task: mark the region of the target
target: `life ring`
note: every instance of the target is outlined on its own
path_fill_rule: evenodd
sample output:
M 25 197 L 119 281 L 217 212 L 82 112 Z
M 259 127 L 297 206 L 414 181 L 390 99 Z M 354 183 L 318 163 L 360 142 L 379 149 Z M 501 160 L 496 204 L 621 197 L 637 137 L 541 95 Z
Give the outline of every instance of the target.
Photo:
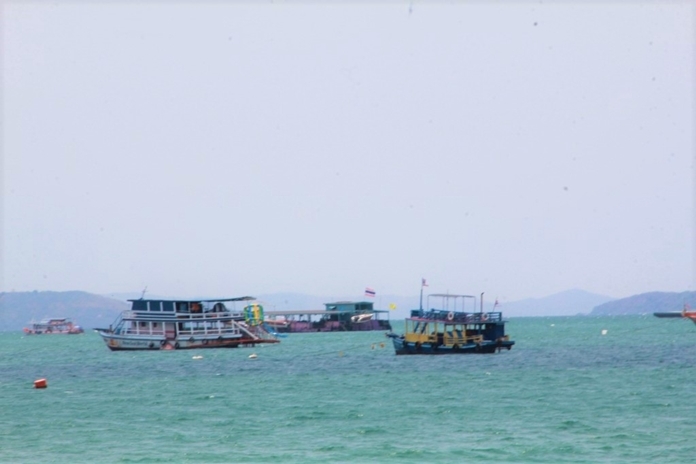
M 459 346 L 458 344 L 454 344 L 452 347 L 452 351 L 457 352 L 459 351 Z
M 150 349 L 154 348 L 154 346 L 155 346 L 153 342 L 150 342 L 148 346 Z
M 190 337 L 189 340 L 189 342 L 194 343 L 192 342 L 196 342 L 195 341 L 194 337 Z
M 486 321 L 487 321 L 489 317 L 487 313 L 484 313 L 483 315 L 482 313 L 481 320 L 485 322 Z
M 202 342 L 203 345 L 208 345 L 209 342 L 208 339 L 203 339 Z
M 174 347 L 175 349 L 179 349 L 180 347 L 179 342 L 175 342 Z
M 454 313 L 455 312 L 451 311 L 447 314 L 447 319 L 448 321 L 452 321 L 454 318 Z
M 166 344 L 166 340 L 161 340 L 160 342 L 160 346 L 162 347 Z

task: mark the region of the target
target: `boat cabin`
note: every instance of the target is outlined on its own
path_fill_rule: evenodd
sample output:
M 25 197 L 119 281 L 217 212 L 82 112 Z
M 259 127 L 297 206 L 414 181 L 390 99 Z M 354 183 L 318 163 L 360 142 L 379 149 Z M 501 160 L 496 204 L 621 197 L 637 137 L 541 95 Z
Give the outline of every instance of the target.
M 131 310 L 139 312 L 158 313 L 198 314 L 217 313 L 223 313 L 229 311 L 224 302 L 246 301 L 250 301 L 254 299 L 253 297 L 243 297 L 239 298 L 222 300 L 197 300 L 193 301 L 185 300 L 146 300 L 142 299 L 134 300 L 129 300 L 132 304 Z M 241 315 L 241 310 L 238 311 Z
M 242 297 L 222 300 L 164 300 L 146 299 L 128 300 L 132 303 L 131 310 L 121 314 L 110 328 L 117 335 L 156 336 L 163 336 L 170 338 L 185 336 L 241 336 L 240 329 L 237 324 L 232 324 L 232 321 L 244 321 L 244 309 L 235 307 L 233 303 L 240 302 L 244 303 L 255 299 L 252 297 Z M 229 309 L 226 304 L 232 304 Z
M 341 302 L 325 303 L 325 308 L 327 312 L 324 319 L 331 321 L 336 321 L 349 322 L 353 316 L 370 315 L 377 312 L 382 313 L 388 313 L 388 311 L 380 310 L 374 310 L 373 303 L 362 301 L 358 302 L 346 301 L 339 301 Z

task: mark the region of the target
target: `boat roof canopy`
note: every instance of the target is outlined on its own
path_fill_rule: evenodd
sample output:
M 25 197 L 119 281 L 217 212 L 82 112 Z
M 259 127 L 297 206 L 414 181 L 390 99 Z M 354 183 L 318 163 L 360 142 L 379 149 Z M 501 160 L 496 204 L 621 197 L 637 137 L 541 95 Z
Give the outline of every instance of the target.
M 431 297 L 435 297 L 454 298 L 477 298 L 473 295 L 469 295 L 449 294 L 430 294 L 427 296 Z
M 364 304 L 370 305 L 374 305 L 374 303 L 370 301 L 349 301 L 345 300 L 347 301 L 339 301 L 328 303 L 323 303 L 326 305 L 353 305 L 357 304 L 366 305 Z
M 198 303 L 221 302 L 248 301 L 252 301 L 257 299 L 251 296 L 244 296 L 242 297 L 229 298 L 209 299 L 141 299 L 132 299 L 126 300 L 132 302 L 138 301 L 149 302 L 161 302 L 166 301 L 177 302 Z

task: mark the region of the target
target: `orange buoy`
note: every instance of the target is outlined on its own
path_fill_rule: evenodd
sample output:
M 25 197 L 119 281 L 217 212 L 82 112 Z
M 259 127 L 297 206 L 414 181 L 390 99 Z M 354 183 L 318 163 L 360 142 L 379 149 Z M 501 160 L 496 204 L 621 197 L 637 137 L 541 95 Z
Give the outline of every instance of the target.
M 34 387 L 38 389 L 43 388 L 47 388 L 47 382 L 45 378 L 44 378 L 34 381 Z

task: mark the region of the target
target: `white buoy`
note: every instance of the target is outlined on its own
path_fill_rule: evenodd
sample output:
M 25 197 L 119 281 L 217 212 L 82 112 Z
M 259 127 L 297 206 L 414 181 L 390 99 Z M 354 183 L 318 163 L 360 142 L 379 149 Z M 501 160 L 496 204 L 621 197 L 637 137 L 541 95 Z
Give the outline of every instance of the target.
M 195 355 L 197 356 L 193 356 L 192 359 L 197 360 L 197 359 L 201 359 L 204 357 L 201 355 Z
M 257 357 L 258 356 L 254 353 L 253 352 L 250 356 L 249 354 L 249 359 L 256 359 Z
M 606 330 L 608 329 L 603 329 L 601 332 L 602 335 L 606 335 L 608 331 Z

